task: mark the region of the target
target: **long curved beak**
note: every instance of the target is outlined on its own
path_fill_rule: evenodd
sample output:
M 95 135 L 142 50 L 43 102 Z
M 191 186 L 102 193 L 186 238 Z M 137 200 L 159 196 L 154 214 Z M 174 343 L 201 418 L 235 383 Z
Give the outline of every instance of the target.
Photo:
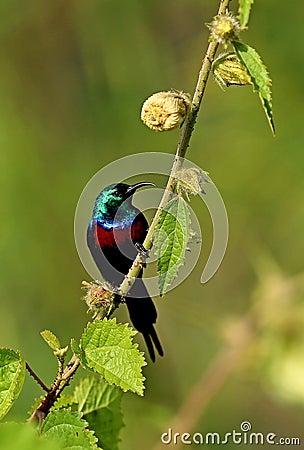
M 131 195 L 138 189 L 145 186 L 155 186 L 155 184 L 150 182 L 140 182 L 130 186 L 129 187 L 126 192 L 127 192 L 128 195 Z

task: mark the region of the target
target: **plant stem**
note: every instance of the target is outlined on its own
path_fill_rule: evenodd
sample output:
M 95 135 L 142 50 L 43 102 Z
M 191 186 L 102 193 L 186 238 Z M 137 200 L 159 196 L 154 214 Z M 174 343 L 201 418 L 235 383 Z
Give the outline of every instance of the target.
M 64 368 L 63 363 L 65 362 L 62 360 L 58 360 L 59 365 L 57 375 L 51 387 L 47 388 L 30 368 L 30 373 L 47 393 L 29 419 L 29 422 L 38 420 L 39 424 L 45 418 L 65 387 L 68 386 L 72 378 L 76 372 L 80 365 L 80 361 L 76 355 L 74 354 Z M 106 311 L 103 311 L 99 318 L 101 321 L 106 315 Z
M 68 362 L 61 375 L 56 378 L 50 389 L 47 388 L 47 393 L 40 403 L 38 407 L 32 414 L 29 420 L 30 422 L 38 420 L 39 423 L 46 417 L 49 412 L 51 408 L 59 397 L 62 391 L 69 383 L 79 366 L 80 362 L 78 358 L 74 355 L 73 355 L 69 362 Z
M 199 74 L 198 79 L 188 115 L 187 116 L 181 133 L 181 137 L 178 144 L 175 157 L 167 184 L 158 208 L 152 221 L 145 239 L 143 243 L 144 248 L 148 251 L 152 248 L 152 239 L 158 223 L 162 211 L 170 199 L 174 189 L 176 176 L 183 164 L 183 158 L 185 157 L 194 128 L 203 96 L 204 96 L 206 84 L 210 73 L 212 63 L 214 59 L 218 46 L 218 42 L 211 41 L 208 46 Z M 138 253 L 128 273 L 120 287 L 120 293 L 123 298 L 127 295 L 133 284 L 141 269 L 142 255 Z M 226 14 L 230 0 L 221 0 L 217 15 Z
M 50 390 L 43 382 L 39 377 L 33 370 L 26 361 L 26 369 L 35 381 L 39 384 L 44 391 L 49 392 Z

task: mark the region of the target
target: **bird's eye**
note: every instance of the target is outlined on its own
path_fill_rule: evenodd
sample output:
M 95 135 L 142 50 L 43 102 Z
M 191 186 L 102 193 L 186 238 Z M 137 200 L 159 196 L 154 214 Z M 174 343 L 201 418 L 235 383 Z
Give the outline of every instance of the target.
M 120 195 L 119 192 L 115 191 L 114 191 L 112 195 L 117 198 L 121 196 Z

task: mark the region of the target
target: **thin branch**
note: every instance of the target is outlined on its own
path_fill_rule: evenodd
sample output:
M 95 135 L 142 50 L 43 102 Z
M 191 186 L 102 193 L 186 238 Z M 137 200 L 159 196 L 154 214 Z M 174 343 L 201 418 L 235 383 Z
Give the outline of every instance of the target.
M 186 118 L 182 131 L 180 140 L 177 147 L 175 158 L 173 163 L 168 181 L 161 200 L 157 210 L 150 226 L 143 245 L 146 250 L 150 250 L 152 246 L 152 239 L 163 209 L 168 202 L 174 189 L 177 172 L 181 169 L 183 162 L 183 158 L 185 157 L 194 128 L 203 96 L 204 96 L 206 84 L 210 73 L 212 63 L 214 59 L 218 46 L 218 42 L 211 41 L 208 46 L 199 74 L 197 83 L 191 104 L 190 110 Z M 141 269 L 142 255 L 138 253 L 128 273 L 120 287 L 120 293 L 124 298 L 131 288 Z M 218 16 L 226 13 L 230 0 L 221 0 L 218 12 Z
M 46 396 L 42 400 L 39 405 L 37 409 L 34 411 L 29 419 L 29 422 L 38 420 L 39 424 L 46 417 L 49 412 L 51 408 L 59 397 L 62 391 L 70 382 L 73 376 L 77 370 L 80 364 L 79 360 L 74 354 L 67 364 L 61 376 L 57 377 L 50 389 L 48 389 Z
M 45 418 L 65 387 L 68 386 L 72 378 L 76 372 L 80 365 L 80 361 L 74 353 L 70 360 L 63 369 L 63 365 L 60 361 L 59 367 L 56 378 L 52 385 L 50 389 L 47 390 L 47 394 L 42 400 L 36 410 L 34 411 L 29 419 L 30 422 L 38 420 L 39 424 Z M 104 310 L 103 314 L 105 317 L 106 313 Z M 104 317 L 100 317 L 101 320 Z
M 74 355 L 73 356 L 65 368 L 61 378 L 62 381 L 67 384 L 67 383 L 70 379 L 75 373 L 80 364 L 80 360 Z
M 44 391 L 49 392 L 50 390 L 51 389 L 47 387 L 39 377 L 33 370 L 26 361 L 26 369 L 28 372 L 32 377 L 41 387 Z

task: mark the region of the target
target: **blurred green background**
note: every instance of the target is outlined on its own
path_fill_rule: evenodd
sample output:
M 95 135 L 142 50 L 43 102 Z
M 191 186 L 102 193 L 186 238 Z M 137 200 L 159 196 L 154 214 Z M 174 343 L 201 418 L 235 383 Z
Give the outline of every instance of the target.
M 210 78 L 188 157 L 207 171 L 221 192 L 229 214 L 230 236 L 226 257 L 217 274 L 205 285 L 200 285 L 200 275 L 212 241 L 211 220 L 195 198 L 190 202 L 201 220 L 204 237 L 202 260 L 186 282 L 162 299 L 156 299 L 159 315 L 157 328 L 165 349 L 165 357 L 145 368 L 147 390 L 144 399 L 127 394 L 123 402 L 125 428 L 122 433 L 121 450 L 156 449 L 162 433 L 172 426 L 179 409 L 188 401 L 194 385 L 200 381 L 208 393 L 206 402 L 193 401 L 194 431 L 238 432 L 241 421 L 250 420 L 253 431 L 273 432 L 280 436 L 300 436 L 303 431 L 304 397 L 304 287 L 303 256 L 304 252 L 303 175 L 303 92 L 302 23 L 304 3 L 298 2 L 288 5 L 282 0 L 255 1 L 249 29 L 243 36 L 244 40 L 258 50 L 268 67 L 273 79 L 274 115 L 278 135 L 273 138 L 256 96 L 249 87 L 231 88 L 224 92 Z M 0 76 L 1 206 L 0 239 L 1 261 L 0 344 L 20 350 L 46 383 L 50 383 L 57 367 L 39 333 L 44 327 L 53 330 L 64 343 L 79 335 L 88 318 L 80 289 L 81 281 L 88 277 L 79 260 L 73 238 L 74 212 L 82 189 L 95 172 L 116 158 L 142 151 L 175 151 L 179 131 L 162 134 L 152 133 L 139 120 L 141 103 L 154 92 L 174 88 L 192 93 L 207 43 L 206 22 L 210 22 L 217 9 L 218 1 L 196 0 L 132 0 L 125 2 L 115 0 L 59 1 L 11 0 L 0 5 L 1 67 Z M 28 376 L 25 387 L 8 418 L 23 418 L 40 391 Z M 228 370 L 223 357 L 217 369 L 219 354 L 229 355 L 231 345 L 238 356 Z M 250 343 L 246 345 L 246 323 L 242 318 L 250 309 L 255 325 L 247 330 Z M 223 379 L 217 385 L 204 376 L 210 367 Z

